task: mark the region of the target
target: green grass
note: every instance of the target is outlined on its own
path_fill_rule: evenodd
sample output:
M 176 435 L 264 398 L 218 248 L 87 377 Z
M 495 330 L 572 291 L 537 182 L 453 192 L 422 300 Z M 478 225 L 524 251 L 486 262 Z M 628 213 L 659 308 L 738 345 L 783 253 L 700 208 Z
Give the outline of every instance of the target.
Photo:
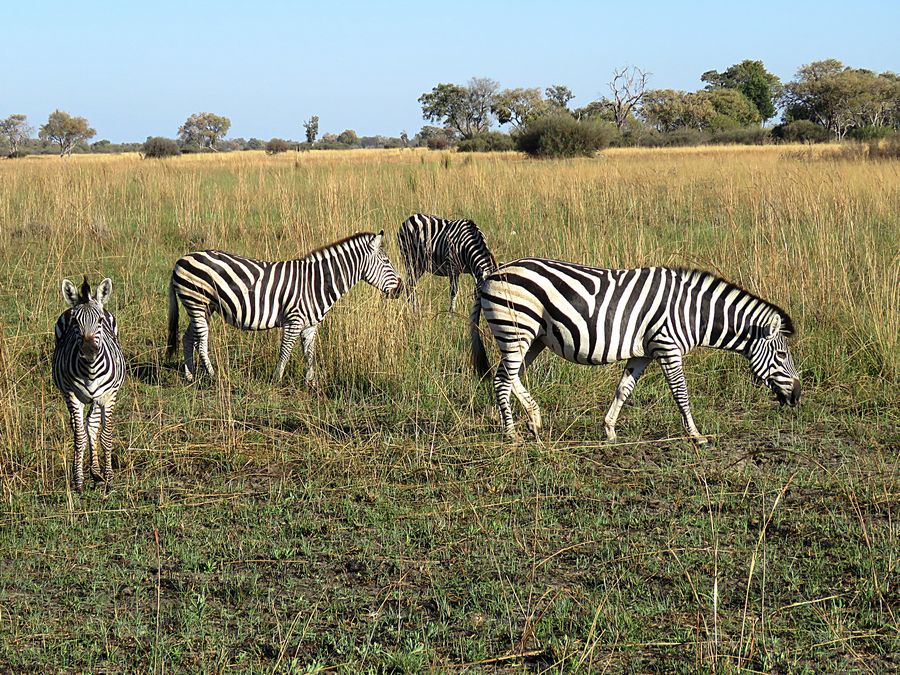
M 900 411 L 897 383 L 896 310 L 899 182 L 894 164 L 801 162 L 760 150 L 706 155 L 672 152 L 611 154 L 599 160 L 544 163 L 412 153 L 314 153 L 301 157 L 186 158 L 159 163 L 123 159 L 6 163 L 0 166 L 0 348 L 0 671 L 96 671 L 419 672 L 425 670 L 575 672 L 881 672 L 900 669 L 898 550 Z M 706 351 L 688 357 L 686 368 L 697 425 L 717 444 L 698 453 L 682 436 L 679 415 L 657 366 L 650 367 L 620 419 L 618 444 L 603 442 L 602 423 L 621 369 L 577 367 L 545 354 L 529 373 L 528 385 L 545 414 L 543 443 L 508 444 L 501 436 L 490 390 L 469 374 L 464 301 L 459 315 L 447 314 L 446 280 L 425 279 L 419 295 L 430 305 L 419 319 L 364 286 L 337 304 L 320 331 L 321 392 L 304 389 L 300 353 L 294 355 L 283 384 L 271 385 L 278 335 L 242 333 L 213 322 L 211 344 L 220 379 L 187 386 L 163 359 L 167 277 L 174 259 L 191 247 L 214 246 L 271 258 L 289 258 L 355 230 L 385 228 L 391 239 L 404 216 L 419 210 L 477 219 L 503 261 L 531 252 L 602 264 L 687 263 L 716 269 L 789 309 L 799 329 L 793 348 L 804 382 L 804 400 L 798 409 L 780 410 L 751 380 L 740 356 Z M 71 442 L 62 401 L 48 378 L 53 322 L 60 311 L 59 280 L 81 274 L 113 276 L 114 304 L 131 370 L 115 416 L 115 491 L 67 489 Z

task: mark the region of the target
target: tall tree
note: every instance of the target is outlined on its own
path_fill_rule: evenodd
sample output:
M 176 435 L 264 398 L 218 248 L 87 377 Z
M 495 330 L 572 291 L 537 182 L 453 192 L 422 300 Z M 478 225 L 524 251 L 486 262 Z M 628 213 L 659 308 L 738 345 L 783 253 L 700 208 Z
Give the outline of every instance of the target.
M 303 123 L 307 143 L 311 144 L 314 143 L 318 134 L 319 126 L 319 116 L 314 115 Z
M 4 139 L 10 147 L 10 153 L 12 157 L 18 155 L 21 144 L 29 138 L 34 131 L 27 123 L 27 116 L 23 114 L 13 114 L 0 121 L 0 138 Z
M 699 92 L 696 94 L 706 96 L 716 112 L 716 118 L 710 123 L 720 128 L 737 127 L 744 127 L 754 124 L 759 124 L 762 120 L 758 108 L 738 89 L 725 88 Z
M 192 114 L 178 130 L 179 139 L 186 144 L 199 146 L 215 151 L 217 142 L 227 134 L 231 123 L 229 118 L 211 113 L 205 112 Z
M 74 117 L 67 113 L 58 109 L 49 115 L 47 123 L 40 127 L 38 137 L 43 140 L 59 145 L 61 157 L 70 154 L 77 144 L 88 140 L 96 135 L 96 131 L 90 127 L 88 121 L 83 117 Z
M 458 133 L 464 138 L 470 138 L 489 129 L 491 124 L 491 111 L 500 86 L 496 81 L 486 78 L 472 78 L 466 87 L 450 83 L 442 83 L 435 86 L 431 92 L 423 94 L 418 100 L 422 106 L 423 118 L 429 121 L 442 123 L 444 127 Z
M 682 128 L 691 128 L 701 130 L 709 128 L 717 113 L 709 93 L 704 91 L 696 92 L 686 92 L 667 89 L 668 90 L 648 90 L 644 95 L 641 110 L 641 114 L 647 122 L 662 132 L 669 132 Z
M 798 70 L 794 80 L 785 86 L 785 121 L 807 119 L 823 126 L 841 140 L 851 128 L 866 126 L 898 125 L 897 111 L 900 107 L 900 79 L 895 73 L 887 72 L 879 75 L 869 70 L 845 67 L 839 60 L 829 59 L 804 65 Z
M 547 100 L 564 109 L 568 109 L 568 103 L 575 97 L 572 91 L 568 86 L 558 84 L 545 88 L 545 95 Z
M 492 107 L 492 111 L 500 125 L 511 123 L 515 129 L 519 129 L 530 119 L 544 112 L 550 103 L 541 97 L 540 88 L 517 88 L 503 90 L 496 95 Z
M 701 81 L 708 83 L 706 89 L 710 91 L 718 89 L 737 89 L 752 102 L 757 109 L 763 122 L 773 117 L 776 113 L 776 103 L 783 92 L 783 86 L 779 78 L 766 70 L 762 61 L 756 60 L 746 60 L 731 66 L 723 72 L 712 70 L 705 72 L 701 77 Z
M 633 109 L 641 103 L 650 74 L 637 67 L 624 67 L 614 71 L 613 80 L 608 84 L 613 96 L 613 115 L 615 124 L 621 133 Z

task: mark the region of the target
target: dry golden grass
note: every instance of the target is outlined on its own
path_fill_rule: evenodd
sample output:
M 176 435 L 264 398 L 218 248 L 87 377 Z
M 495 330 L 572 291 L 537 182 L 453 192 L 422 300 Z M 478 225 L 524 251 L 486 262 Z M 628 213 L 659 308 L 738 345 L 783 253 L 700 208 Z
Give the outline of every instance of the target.
M 543 655 L 542 666 L 655 669 L 804 668 L 827 659 L 835 668 L 863 668 L 895 650 L 898 384 L 900 373 L 900 173 L 899 163 L 842 159 L 830 149 L 797 147 L 608 150 L 596 159 L 536 162 L 513 153 L 478 156 L 414 150 L 196 155 L 156 161 L 134 155 L 49 157 L 0 162 L 0 560 L 0 592 L 10 588 L 11 610 L 0 596 L 0 661 L 73 670 L 147 668 L 151 655 L 187 670 L 208 663 L 274 668 L 289 647 L 300 661 L 409 671 L 483 661 L 501 669 L 515 650 Z M 396 264 L 395 229 L 413 211 L 474 219 L 502 262 L 533 254 L 601 266 L 686 265 L 713 270 L 787 309 L 799 329 L 793 350 L 804 380 L 804 404 L 790 414 L 771 413 L 736 356 L 698 353 L 687 369 L 700 430 L 720 436 L 720 448 L 700 457 L 672 437 L 681 434 L 677 413 L 657 372 L 645 376 L 623 421 L 622 445 L 599 443 L 601 419 L 618 379 L 618 368 L 585 369 L 546 356 L 535 365 L 533 388 L 548 424 L 545 446 L 509 447 L 500 439 L 488 392 L 473 380 L 466 361 L 466 303 L 448 316 L 446 280 L 424 280 L 430 310 L 416 320 L 369 288 L 356 289 L 327 315 L 319 348 L 325 395 L 303 392 L 299 352 L 294 355 L 282 387 L 267 382 L 277 354 L 277 335 L 241 333 L 214 322 L 210 343 L 220 379 L 188 387 L 163 362 L 167 279 L 176 258 L 190 249 L 215 247 L 272 260 L 291 258 L 355 231 L 385 229 Z M 51 330 L 62 307 L 58 282 L 83 275 L 114 279 L 113 304 L 132 371 L 116 415 L 117 489 L 106 503 L 95 495 L 65 495 L 70 440 L 62 402 L 50 383 Z M 88 593 L 106 599 L 87 615 L 79 598 Z M 145 559 L 160 560 L 147 583 Z M 349 577 L 342 561 L 363 561 Z

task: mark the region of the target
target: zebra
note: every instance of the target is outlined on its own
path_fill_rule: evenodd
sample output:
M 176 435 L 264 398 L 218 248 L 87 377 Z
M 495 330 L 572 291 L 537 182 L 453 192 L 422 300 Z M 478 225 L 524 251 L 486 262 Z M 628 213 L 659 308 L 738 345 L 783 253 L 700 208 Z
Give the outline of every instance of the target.
M 500 350 L 502 359 L 493 382 L 505 434 L 516 438 L 510 402 L 511 391 L 527 411 L 529 431 L 538 438 L 542 423 L 540 409 L 520 380 L 524 371 L 547 346 L 568 361 L 592 366 L 627 359 L 613 402 L 604 418 L 607 440 L 616 441 L 616 423 L 621 409 L 650 361 L 658 360 L 681 415 L 684 429 L 699 447 L 707 443 L 692 419 L 682 363 L 683 356 L 696 346 L 707 346 L 738 352 L 748 358 L 752 375 L 771 389 L 781 404 L 798 405 L 802 388 L 785 338 L 794 334 L 794 325 L 784 310 L 708 272 L 679 268 L 599 269 L 566 262 L 536 258 L 525 258 L 506 264 L 480 284 L 470 316 L 473 365 L 482 378 L 490 371 L 478 324 L 482 310 Z
M 472 220 L 449 220 L 425 214 L 413 214 L 401 224 L 397 237 L 399 247 L 405 263 L 407 296 L 414 309 L 419 309 L 415 291 L 416 283 L 426 271 L 438 276 L 448 276 L 450 283 L 450 312 L 454 311 L 461 273 L 469 273 L 478 281 L 497 269 L 497 262 L 488 247 L 483 234 Z
M 187 254 L 176 260 L 169 287 L 167 354 L 170 359 L 175 354 L 179 319 L 178 301 L 183 304 L 190 320 L 182 341 L 184 353 L 184 376 L 191 382 L 195 374 L 194 349 L 198 347 L 201 363 L 209 376 L 216 375 L 208 353 L 209 316 L 212 312 L 219 311 L 227 323 L 245 330 L 263 330 L 282 327 L 280 353 L 274 376 L 280 382 L 297 337 L 300 337 L 306 361 L 305 381 L 310 388 L 318 385 L 313 363 L 317 328 L 330 308 L 360 280 L 364 280 L 390 297 L 397 298 L 401 291 L 401 281 L 383 248 L 384 230 L 378 234 L 361 232 L 313 251 L 302 259 L 274 262 L 256 260 L 217 250 L 207 250 Z
M 82 492 L 84 483 L 83 463 L 85 446 L 89 448 L 91 477 L 97 482 L 104 482 L 107 492 L 111 487 L 113 474 L 111 454 L 112 448 L 112 432 L 111 417 L 118 393 L 124 381 L 126 367 L 125 358 L 118 341 L 118 329 L 115 317 L 105 309 L 112 291 L 112 281 L 107 277 L 97 286 L 93 296 L 86 276 L 79 290 L 68 278 L 62 281 L 61 289 L 63 298 L 70 306 L 59 317 L 55 325 L 55 347 L 52 359 L 52 379 L 66 401 L 74 438 L 73 479 L 75 491 Z M 104 462 L 102 472 L 99 459 L 101 441 L 104 453 Z M 84 415 L 84 405 L 91 405 L 86 421 Z

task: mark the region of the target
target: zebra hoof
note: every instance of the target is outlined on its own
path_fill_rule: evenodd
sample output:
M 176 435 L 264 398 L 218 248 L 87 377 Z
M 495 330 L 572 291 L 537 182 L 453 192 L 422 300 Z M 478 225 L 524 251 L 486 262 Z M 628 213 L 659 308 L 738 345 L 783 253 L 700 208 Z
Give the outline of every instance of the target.
M 94 469 L 92 466 L 90 470 L 90 475 L 93 481 L 96 483 L 104 482 L 104 478 L 99 469 Z
M 84 489 L 84 485 L 83 480 L 80 481 L 76 480 L 73 485 L 73 488 L 74 492 L 78 493 L 82 493 Z
M 618 437 L 614 427 L 607 424 L 605 428 L 606 437 L 608 442 L 616 442 Z
M 104 481 L 104 495 L 109 495 L 113 490 L 113 486 L 112 479 L 111 477 Z
M 704 437 L 699 437 L 692 439 L 697 449 L 703 449 L 705 450 L 714 448 L 714 444 L 708 439 Z

